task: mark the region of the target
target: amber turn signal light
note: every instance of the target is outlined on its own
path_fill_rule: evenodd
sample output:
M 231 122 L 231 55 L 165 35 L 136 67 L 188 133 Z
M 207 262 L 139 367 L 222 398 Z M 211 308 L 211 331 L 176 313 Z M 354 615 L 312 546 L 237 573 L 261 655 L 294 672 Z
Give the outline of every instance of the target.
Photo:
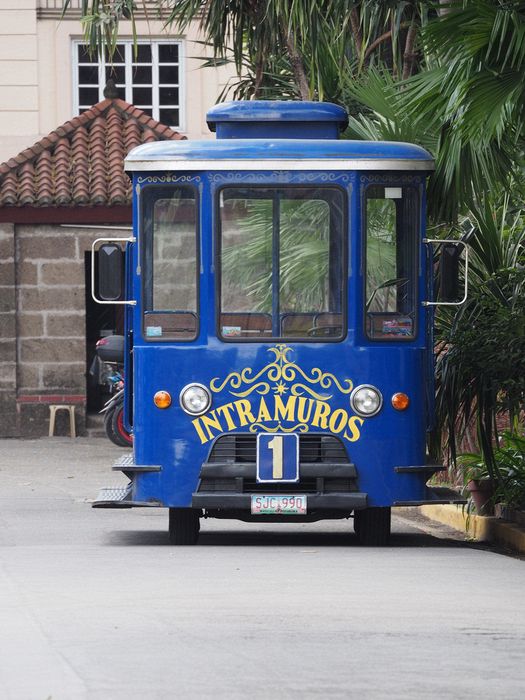
M 156 392 L 153 398 L 155 404 L 158 408 L 163 409 L 168 408 L 171 404 L 171 398 L 170 394 L 166 391 L 160 391 Z
M 408 396 L 404 393 L 398 392 L 393 395 L 391 401 L 393 407 L 397 410 L 402 411 L 407 409 L 409 405 L 410 401 Z

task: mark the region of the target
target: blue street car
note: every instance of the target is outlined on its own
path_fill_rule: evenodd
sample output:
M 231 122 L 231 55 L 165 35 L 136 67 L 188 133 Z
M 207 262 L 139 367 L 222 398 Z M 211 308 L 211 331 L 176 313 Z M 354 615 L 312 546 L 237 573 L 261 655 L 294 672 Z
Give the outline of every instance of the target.
M 173 544 L 196 544 L 201 517 L 283 522 L 353 517 L 356 535 L 363 545 L 385 545 L 390 533 L 391 507 L 457 501 L 456 493 L 427 486 L 428 479 L 443 466 L 427 462 L 426 437 L 433 420 L 433 300 L 435 248 L 425 237 L 425 184 L 434 166 L 431 155 L 416 144 L 339 140 L 348 122 L 343 108 L 325 103 L 251 101 L 220 104 L 209 111 L 207 121 L 217 138 L 203 141 L 166 141 L 138 146 L 124 162 L 133 182 L 134 232 L 121 251 L 122 240 L 98 239 L 98 301 L 125 304 L 125 412 L 134 450 L 114 465 L 130 478 L 127 488 L 102 490 L 94 507 L 168 507 L 169 531 Z

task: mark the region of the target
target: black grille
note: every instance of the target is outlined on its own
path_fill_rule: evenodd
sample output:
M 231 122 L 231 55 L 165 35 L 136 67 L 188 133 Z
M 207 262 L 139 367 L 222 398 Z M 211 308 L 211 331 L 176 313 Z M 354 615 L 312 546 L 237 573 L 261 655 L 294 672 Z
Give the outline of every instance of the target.
M 234 493 L 239 491 L 242 492 L 242 479 L 240 489 L 238 484 L 238 480 L 234 478 L 226 479 L 228 478 L 213 478 L 211 479 L 203 479 L 200 484 L 199 492 L 230 492 Z
M 348 455 L 342 443 L 337 437 L 329 435 L 314 434 L 299 436 L 299 463 L 336 463 L 345 464 L 349 463 Z M 256 435 L 234 434 L 218 438 L 214 444 L 208 459 L 208 463 L 222 463 L 227 462 L 235 463 L 242 462 L 247 463 L 256 461 Z
M 251 435 L 227 435 L 217 439 L 213 446 L 208 462 L 212 463 L 235 462 L 256 462 L 256 437 Z

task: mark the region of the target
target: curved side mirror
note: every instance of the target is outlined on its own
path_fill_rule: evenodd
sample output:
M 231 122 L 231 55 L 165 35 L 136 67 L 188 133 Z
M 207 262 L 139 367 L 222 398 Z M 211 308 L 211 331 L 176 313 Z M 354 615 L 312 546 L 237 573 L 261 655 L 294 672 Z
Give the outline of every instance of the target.
M 423 306 L 437 306 L 441 305 L 458 306 L 464 303 L 467 299 L 468 289 L 469 248 L 465 242 L 448 239 L 428 239 L 424 238 L 423 243 L 431 245 L 441 246 L 441 250 L 438 267 L 438 277 L 439 301 L 423 301 Z M 460 257 L 464 251 L 464 274 L 463 297 L 458 301 L 460 281 Z
M 124 258 L 122 250 L 118 244 L 114 243 L 106 243 L 99 248 L 98 255 L 98 294 L 101 299 L 105 301 L 116 301 L 121 299 L 123 291 L 123 280 Z
M 133 236 L 129 238 L 100 238 L 92 242 L 91 250 L 92 254 L 91 277 L 91 295 L 95 302 L 102 304 L 136 305 L 136 299 L 122 300 L 124 296 L 124 264 L 125 256 L 119 243 L 133 244 L 137 241 Z
M 459 263 L 461 252 L 460 247 L 456 244 L 447 244 L 443 245 L 439 261 L 438 274 L 439 301 L 446 302 L 454 302 L 458 301 L 459 295 Z

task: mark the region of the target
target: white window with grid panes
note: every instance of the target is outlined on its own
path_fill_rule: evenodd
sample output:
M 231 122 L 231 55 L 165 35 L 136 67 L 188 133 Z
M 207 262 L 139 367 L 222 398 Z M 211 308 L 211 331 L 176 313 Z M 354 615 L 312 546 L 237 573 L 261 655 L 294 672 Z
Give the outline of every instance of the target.
M 74 109 L 76 114 L 82 113 L 104 98 L 103 92 L 108 79 L 114 79 L 118 93 L 118 97 L 139 108 L 160 122 L 174 128 L 184 129 L 182 114 L 182 41 L 152 40 L 140 42 L 135 47 L 131 41 L 118 41 L 112 60 L 106 56 L 90 55 L 87 49 L 81 41 L 73 41 L 74 91 Z

